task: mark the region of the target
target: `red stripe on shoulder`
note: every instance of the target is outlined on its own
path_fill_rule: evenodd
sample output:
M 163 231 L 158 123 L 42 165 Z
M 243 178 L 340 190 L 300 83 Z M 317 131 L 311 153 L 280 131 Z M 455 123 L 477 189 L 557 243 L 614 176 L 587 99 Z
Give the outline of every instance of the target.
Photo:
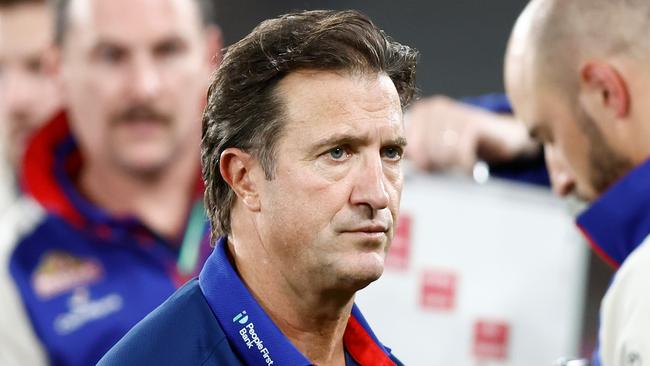
M 619 263 L 608 255 L 596 242 L 585 228 L 580 225 L 577 225 L 580 230 L 584 236 L 587 240 L 590 246 L 594 251 L 600 257 L 610 266 L 615 269 L 617 269 L 620 267 L 620 263 Z

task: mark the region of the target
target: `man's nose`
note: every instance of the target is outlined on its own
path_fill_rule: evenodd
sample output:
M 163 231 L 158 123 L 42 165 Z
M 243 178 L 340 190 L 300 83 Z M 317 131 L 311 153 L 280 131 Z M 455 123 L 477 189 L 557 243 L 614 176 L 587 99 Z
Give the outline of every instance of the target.
M 381 158 L 381 157 L 366 158 L 355 177 L 356 181 L 351 196 L 351 203 L 357 205 L 366 205 L 370 207 L 374 210 L 380 210 L 388 207 L 390 199 L 387 189 L 387 180 Z
M 30 101 L 31 95 L 29 82 L 27 76 L 23 75 L 19 72 L 7 72 L 5 75 L 5 81 L 2 86 L 3 89 L 0 93 L 4 95 L 4 105 L 5 111 L 10 115 L 26 113 L 32 105 Z
M 575 179 L 565 160 L 555 147 L 549 144 L 545 144 L 544 149 L 546 164 L 548 169 L 552 187 L 555 194 L 564 197 L 574 192 L 576 185 Z
M 146 55 L 139 55 L 134 58 L 129 79 L 127 82 L 132 95 L 137 101 L 142 102 L 150 101 L 158 96 L 161 88 L 161 77 L 153 57 Z

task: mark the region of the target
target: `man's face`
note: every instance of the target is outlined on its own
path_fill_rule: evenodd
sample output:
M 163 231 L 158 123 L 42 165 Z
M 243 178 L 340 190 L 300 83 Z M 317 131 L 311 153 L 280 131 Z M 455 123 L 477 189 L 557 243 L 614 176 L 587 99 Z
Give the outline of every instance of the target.
M 316 71 L 302 71 L 289 74 L 279 83 L 277 92 L 285 106 L 285 124 L 277 145 L 274 179 L 263 181 L 260 195 L 261 211 L 258 222 L 262 241 L 275 264 L 292 285 L 336 289 L 345 287 L 355 291 L 377 279 L 382 274 L 385 255 L 389 247 L 397 218 L 403 179 L 400 163 L 404 146 L 401 105 L 394 85 L 387 75 L 355 76 Z
M 200 138 L 201 102 L 204 97 L 211 67 L 207 47 L 206 35 L 196 1 L 178 0 L 72 0 L 69 11 L 69 23 L 61 51 L 61 79 L 71 119 L 71 125 L 86 160 L 91 164 L 116 167 L 120 170 L 135 174 L 155 173 L 168 166 L 179 153 L 188 148 L 197 148 Z
M 59 96 L 52 78 L 47 75 L 44 69 L 44 56 L 51 43 L 53 16 L 46 4 L 22 4 L 0 8 L 0 125 L 2 140 L 11 163 L 16 168 L 20 163 L 27 139 L 33 131 L 49 118 L 59 106 Z
M 556 193 L 563 196 L 573 194 L 586 201 L 592 202 L 632 168 L 633 163 L 612 148 L 596 124 L 576 102 L 572 105 L 562 90 L 547 86 L 542 82 L 532 82 L 518 73 L 523 70 L 515 67 L 515 71 L 510 70 L 506 72 L 508 93 L 512 101 L 516 117 L 527 125 L 532 137 L 544 144 L 546 159 L 553 187 Z

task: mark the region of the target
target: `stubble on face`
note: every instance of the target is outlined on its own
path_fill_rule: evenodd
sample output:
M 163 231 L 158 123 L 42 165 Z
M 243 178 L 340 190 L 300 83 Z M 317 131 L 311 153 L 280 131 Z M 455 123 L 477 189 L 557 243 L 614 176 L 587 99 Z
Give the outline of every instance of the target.
M 598 196 L 602 195 L 613 185 L 635 167 L 632 161 L 613 149 L 607 142 L 601 131 L 598 128 L 594 120 L 583 110 L 580 107 L 576 117 L 576 122 L 589 141 L 588 153 L 589 167 L 589 182 Z

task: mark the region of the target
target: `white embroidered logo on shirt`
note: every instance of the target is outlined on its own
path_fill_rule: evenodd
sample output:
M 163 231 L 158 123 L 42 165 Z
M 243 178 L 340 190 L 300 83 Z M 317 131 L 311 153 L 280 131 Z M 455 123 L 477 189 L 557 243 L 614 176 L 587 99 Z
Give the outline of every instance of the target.
M 123 305 L 123 300 L 120 295 L 113 293 L 91 301 L 88 290 L 84 288 L 80 288 L 71 296 L 68 302 L 69 312 L 57 316 L 54 323 L 54 327 L 57 333 L 61 335 L 67 335 L 77 330 L 87 323 L 96 320 L 103 318 L 122 309 Z

